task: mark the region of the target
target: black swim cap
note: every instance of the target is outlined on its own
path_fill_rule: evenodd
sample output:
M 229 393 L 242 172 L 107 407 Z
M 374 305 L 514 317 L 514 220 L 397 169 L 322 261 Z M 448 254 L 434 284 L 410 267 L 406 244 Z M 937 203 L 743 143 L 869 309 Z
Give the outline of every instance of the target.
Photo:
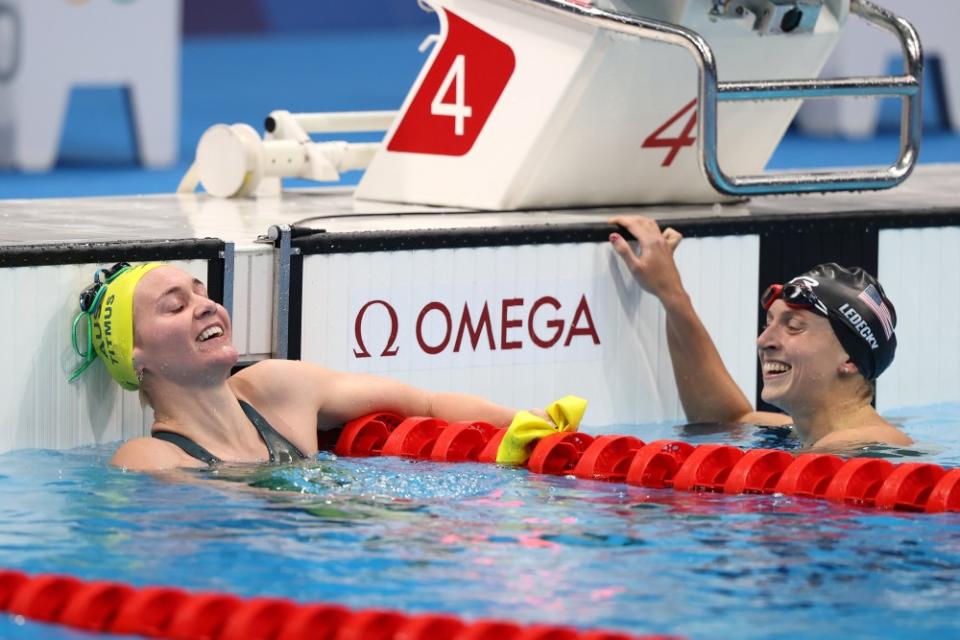
M 850 358 L 857 366 L 862 375 L 869 380 L 875 380 L 893 361 L 897 344 L 895 333 L 896 313 L 893 305 L 886 296 L 882 287 L 872 275 L 858 267 L 846 268 L 834 263 L 823 263 L 795 278 L 791 282 L 803 282 L 810 286 L 817 297 L 829 310 L 828 318 L 835 334 Z

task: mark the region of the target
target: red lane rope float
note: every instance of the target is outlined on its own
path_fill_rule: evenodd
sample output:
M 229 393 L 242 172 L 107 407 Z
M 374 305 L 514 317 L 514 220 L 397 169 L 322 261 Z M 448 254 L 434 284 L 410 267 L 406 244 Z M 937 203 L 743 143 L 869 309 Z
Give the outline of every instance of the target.
M 744 454 L 740 449 L 727 445 L 717 445 L 711 444 L 696 447 L 677 472 L 674 478 L 673 488 L 686 491 L 699 491 L 722 492 L 726 480 L 731 470 Z
M 338 605 L 322 604 L 305 605 L 279 598 L 242 599 L 234 595 L 219 593 L 191 593 L 174 588 L 152 587 L 138 589 L 124 584 L 97 581 L 85 582 L 69 576 L 47 575 L 29 576 L 21 572 L 0 570 L 0 610 L 42 622 L 59 624 L 87 631 L 186 640 L 637 640 L 678 640 L 671 636 L 637 636 L 605 631 L 583 631 L 566 626 L 520 625 L 511 622 L 483 620 L 471 622 L 446 614 L 408 614 L 380 609 L 352 610 Z
M 775 492 L 802 497 L 817 498 L 824 498 L 829 483 L 845 461 L 837 455 L 808 453 L 799 456 L 785 469 L 775 488 Z
M 572 474 L 579 478 L 622 482 L 626 478 L 629 466 L 637 452 L 645 444 L 640 440 L 631 436 L 604 435 L 595 439 L 583 453 L 576 465 Z
M 629 467 L 626 482 L 630 484 L 652 488 L 672 488 L 674 479 L 677 472 L 686 460 L 694 452 L 694 446 L 681 441 L 659 440 L 646 445 L 638 451 Z
M 646 444 L 633 436 L 607 435 L 595 437 L 579 432 L 561 432 L 544 437 L 534 445 L 526 466 L 531 472 L 631 484 L 644 487 L 733 494 L 782 494 L 881 509 L 933 513 L 960 510 L 960 468 L 946 469 L 933 463 L 894 463 L 880 458 L 854 458 L 845 460 L 835 455 L 810 453 L 796 455 L 785 451 L 764 449 L 744 450 L 728 445 L 709 444 L 696 446 L 680 441 L 660 440 Z M 439 461 L 492 463 L 506 431 L 481 422 L 446 423 L 434 418 L 404 418 L 391 414 L 378 413 L 360 418 L 346 425 L 336 445 L 336 454 L 346 456 L 394 455 Z
M 534 449 L 527 463 L 527 468 L 536 473 L 555 475 L 567 475 L 573 473 L 580 459 L 594 441 L 594 437 L 577 432 L 564 432 L 550 435 L 542 439 Z
M 782 477 L 783 473 L 794 460 L 794 456 L 784 450 L 754 449 L 748 451 L 740 458 L 729 472 L 723 488 L 724 493 L 733 494 L 745 493 L 760 494 L 768 494 L 774 492 L 776 485 Z
M 386 456 L 398 456 L 416 458 L 428 458 L 438 437 L 448 424 L 444 421 L 433 418 L 407 418 L 396 427 L 392 431 L 383 445 L 381 453 Z
M 926 504 L 926 512 L 960 511 L 960 469 L 952 469 L 945 474 L 937 483 L 932 490 L 929 499 Z
M 871 506 L 875 506 L 875 497 L 887 478 L 894 469 L 894 465 L 886 460 L 874 458 L 856 458 L 844 462 L 835 475 L 827 488 L 825 497 L 829 500 Z
M 451 424 L 444 429 L 437 438 L 431 451 L 430 458 L 437 461 L 449 461 L 454 462 L 477 461 L 484 448 L 498 430 L 492 425 L 482 422 L 458 422 Z
M 343 428 L 334 449 L 338 455 L 357 457 L 375 456 L 380 454 L 385 443 L 390 434 L 403 420 L 401 416 L 392 413 L 384 412 L 362 417 L 349 422 Z

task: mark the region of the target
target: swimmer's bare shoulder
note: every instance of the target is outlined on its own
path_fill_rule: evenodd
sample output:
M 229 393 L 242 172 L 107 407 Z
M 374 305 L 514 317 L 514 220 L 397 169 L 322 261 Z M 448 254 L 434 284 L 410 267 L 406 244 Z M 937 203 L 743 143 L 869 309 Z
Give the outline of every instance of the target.
M 828 450 L 848 449 L 852 447 L 875 444 L 899 446 L 905 446 L 915 443 L 912 439 L 893 425 L 884 420 L 880 419 L 863 426 L 834 432 L 828 434 L 814 443 L 813 448 L 819 450 L 823 449 Z
M 281 403 L 292 402 L 317 406 L 322 402 L 325 379 L 334 372 L 318 366 L 300 361 L 271 359 L 258 362 L 243 369 L 232 376 L 229 380 L 230 387 L 240 396 L 246 398 L 256 406 L 258 401 L 273 403 Z
M 156 471 L 187 467 L 197 468 L 207 466 L 201 462 L 187 455 L 178 447 L 168 442 L 153 437 L 138 437 L 124 443 L 115 453 L 110 461 L 111 465 L 134 471 Z
M 752 411 L 734 420 L 734 422 L 764 427 L 775 427 L 788 426 L 793 424 L 793 419 L 788 415 L 774 412 L 756 411 Z

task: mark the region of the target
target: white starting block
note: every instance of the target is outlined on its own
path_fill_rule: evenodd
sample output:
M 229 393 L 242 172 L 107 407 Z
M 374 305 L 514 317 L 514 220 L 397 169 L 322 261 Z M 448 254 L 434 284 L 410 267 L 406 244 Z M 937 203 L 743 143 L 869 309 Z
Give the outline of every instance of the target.
M 424 67 L 395 119 L 380 112 L 368 122 L 387 129 L 384 143 L 351 159 L 372 158 L 355 194 L 358 199 L 496 210 L 680 202 L 711 202 L 769 193 L 878 189 L 894 186 L 907 177 L 915 164 L 920 137 L 922 62 L 919 40 L 910 24 L 862 0 L 604 0 L 604 9 L 581 0 L 422 0 L 439 15 L 440 33 Z M 888 168 L 770 175 L 761 173 L 804 98 L 869 96 L 902 96 L 907 114 L 901 154 Z M 201 138 L 196 162 L 180 190 L 192 190 L 199 181 L 214 195 L 246 195 L 257 191 L 262 177 L 338 175 L 347 152 L 309 140 L 309 134 L 350 122 L 364 129 L 356 113 L 336 122 L 326 115 L 277 112 L 290 126 L 275 126 L 262 141 L 245 125 L 216 125 Z M 816 80 L 851 13 L 893 32 L 904 50 L 907 68 L 903 76 Z
M 955 29 L 960 20 L 960 3 L 955 0 L 883 0 L 884 6 L 908 18 L 922 36 L 925 55 L 937 55 L 941 64 L 941 89 L 944 95 L 950 125 L 954 131 L 960 131 L 960 40 Z M 884 72 L 889 60 L 901 51 L 886 34 L 862 24 L 851 24 L 844 32 L 836 49 L 825 67 L 825 74 L 832 76 L 852 75 L 856 73 L 879 74 Z M 841 135 L 853 138 L 872 136 L 876 132 L 880 106 L 878 101 L 821 101 L 805 104 L 798 114 L 798 124 L 803 131 L 818 135 Z
M 49 170 L 56 161 L 61 133 L 71 89 L 77 86 L 128 86 L 140 160 L 147 167 L 169 166 L 178 158 L 179 136 L 180 54 L 181 0 L 92 0 L 85 2 L 69 2 L 62 0 L 4 0 L 0 5 L 0 165 L 32 171 Z

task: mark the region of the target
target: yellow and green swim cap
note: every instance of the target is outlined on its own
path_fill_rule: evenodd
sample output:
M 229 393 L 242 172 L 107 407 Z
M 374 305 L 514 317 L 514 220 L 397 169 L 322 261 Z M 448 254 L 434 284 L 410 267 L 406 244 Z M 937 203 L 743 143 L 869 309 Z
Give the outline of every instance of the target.
M 74 320 L 73 332 L 74 348 L 85 361 L 70 375 L 70 381 L 81 375 L 97 356 L 104 362 L 110 375 L 126 390 L 136 390 L 140 387 L 133 361 L 134 338 L 133 309 L 134 294 L 137 286 L 144 276 L 152 270 L 166 264 L 159 262 L 149 262 L 133 266 L 121 263 L 107 270 L 98 270 L 94 284 L 81 294 L 81 311 Z M 81 350 L 76 343 L 77 325 L 84 315 L 87 319 L 87 344 L 85 350 Z

